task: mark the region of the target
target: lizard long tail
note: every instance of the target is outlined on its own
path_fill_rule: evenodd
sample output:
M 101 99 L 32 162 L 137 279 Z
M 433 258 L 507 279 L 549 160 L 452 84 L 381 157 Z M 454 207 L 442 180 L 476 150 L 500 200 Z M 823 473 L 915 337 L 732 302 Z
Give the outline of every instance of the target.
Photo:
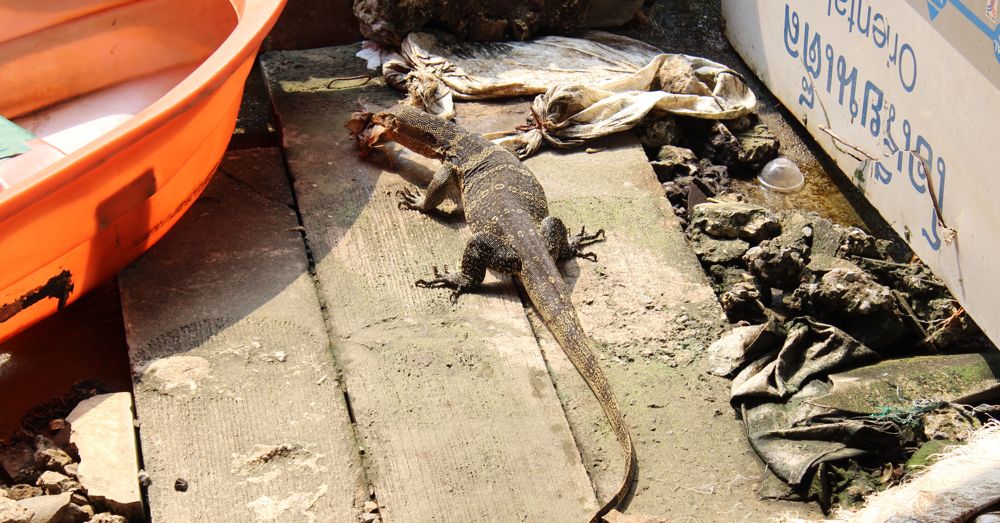
M 554 263 L 549 259 L 534 258 L 534 263 L 528 262 L 523 265 L 520 277 L 530 299 L 563 350 L 588 384 L 591 390 L 600 403 L 623 451 L 625 464 L 624 476 L 615 496 L 603 505 L 591 519 L 591 523 L 602 522 L 602 517 L 621 503 L 627 495 L 635 474 L 635 453 L 630 433 L 625 423 L 615 396 L 600 366 L 587 336 L 581 326 L 574 308 L 569 298 L 569 290 L 562 280 Z

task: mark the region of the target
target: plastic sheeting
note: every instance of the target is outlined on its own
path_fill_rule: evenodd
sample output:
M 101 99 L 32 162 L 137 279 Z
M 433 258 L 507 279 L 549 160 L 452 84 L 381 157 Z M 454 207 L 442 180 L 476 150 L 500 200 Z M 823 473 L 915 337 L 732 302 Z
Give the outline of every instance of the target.
M 634 126 L 651 110 L 706 119 L 733 119 L 752 112 L 757 98 L 739 75 L 726 66 L 703 58 L 679 54 L 665 54 L 643 42 L 608 33 L 595 31 L 584 34 L 582 38 L 551 36 L 528 42 L 469 43 L 430 33 L 412 33 L 402 43 L 399 55 L 391 56 L 383 65 L 383 73 L 388 83 L 409 93 L 410 102 L 444 118 L 454 117 L 454 100 L 477 100 L 536 95 L 527 124 L 515 130 L 490 136 L 525 157 L 537 150 L 545 142 L 558 147 L 573 146 L 598 137 L 626 130 Z
M 1000 393 L 1000 382 L 995 378 L 1000 370 L 1000 356 L 990 353 L 923 356 L 881 361 L 883 356 L 834 326 L 823 324 L 809 317 L 798 317 L 780 325 L 774 320 L 758 326 L 738 327 L 709 347 L 710 373 L 722 376 L 733 376 L 730 402 L 742 415 L 750 444 L 781 483 L 767 481 L 766 497 L 806 497 L 812 492 L 824 507 L 829 505 L 829 487 L 822 484 L 827 479 L 815 472 L 824 463 L 869 455 L 892 456 L 914 441 L 913 424 L 924 414 L 951 403 L 963 404 L 995 399 Z
M 795 488 L 807 487 L 818 463 L 860 456 L 897 445 L 898 440 L 889 428 L 873 421 L 850 419 L 834 409 L 817 406 L 810 400 L 829 393 L 830 385 L 825 378 L 830 373 L 880 360 L 879 355 L 837 328 L 803 317 L 789 321 L 786 325 L 787 336 L 778 342 L 776 350 L 765 352 L 742 368 L 733 381 L 730 402 L 742 413 L 751 446 L 768 465 L 770 471 Z

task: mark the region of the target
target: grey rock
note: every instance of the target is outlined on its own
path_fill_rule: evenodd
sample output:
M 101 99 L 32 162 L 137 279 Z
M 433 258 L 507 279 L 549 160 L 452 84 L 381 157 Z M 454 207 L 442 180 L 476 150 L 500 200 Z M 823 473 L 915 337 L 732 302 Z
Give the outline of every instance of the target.
M 790 235 L 795 237 L 788 240 L 799 240 L 810 246 L 810 256 L 820 254 L 832 257 L 837 256 L 839 251 L 846 228 L 835 223 L 828 219 L 822 217 L 816 213 L 795 210 L 780 212 L 779 217 L 783 236 Z M 808 228 L 808 238 L 804 232 Z
M 814 274 L 821 275 L 834 269 L 840 268 L 855 271 L 862 271 L 860 267 L 852 262 L 844 259 L 823 254 L 817 254 L 815 253 L 811 255 L 809 262 L 806 267 Z
M 118 515 L 113 514 L 109 512 L 103 512 L 93 516 L 87 523 L 128 523 L 128 521 L 125 517 Z
M 890 289 L 874 280 L 870 275 L 862 271 L 840 268 L 836 268 L 824 274 L 816 284 L 809 285 L 806 293 L 811 304 L 812 313 L 818 318 L 836 325 L 858 340 L 876 350 L 897 340 L 909 331 L 900 316 L 895 297 Z
M 728 317 L 732 321 L 746 320 L 760 322 L 768 317 L 761 299 L 762 295 L 759 288 L 753 282 L 742 282 L 734 285 L 728 290 L 722 293 L 719 298 L 721 304 Z
M 712 265 L 708 267 L 708 272 L 713 282 L 713 287 L 718 295 L 724 292 L 737 283 L 743 283 L 745 282 L 754 283 L 756 278 L 748 271 L 741 267 L 737 267 L 718 265 Z
M 737 238 L 729 239 L 721 239 L 712 237 L 699 231 L 694 231 L 690 238 L 694 252 L 703 263 L 710 264 L 718 264 L 727 265 L 740 260 L 750 247 L 749 243 L 743 240 Z
M 70 492 L 81 489 L 80 483 L 73 479 L 61 473 L 53 471 L 46 471 L 37 480 L 36 485 L 44 489 L 49 494 L 58 494 L 64 492 Z
M 20 484 L 10 487 L 7 491 L 7 495 L 10 499 L 19 500 L 41 495 L 44 493 L 43 489 L 32 485 L 24 484 Z
M 925 414 L 921 420 L 922 428 L 924 435 L 928 440 L 939 439 L 958 441 L 967 441 L 972 434 L 983 425 L 975 418 L 952 407 L 946 407 Z
M 743 259 L 749 270 L 768 286 L 780 289 L 791 290 L 799 286 L 805 264 L 805 247 L 798 243 L 789 244 L 778 239 L 764 241 L 749 250 L 744 254 Z
M 847 314 L 854 314 L 867 315 L 879 310 L 892 308 L 895 302 L 891 290 L 887 287 L 878 283 L 863 271 L 838 268 L 826 273 L 820 280 L 815 292 L 815 299 L 822 305 Z
M 708 125 L 707 129 L 701 129 L 701 138 L 698 143 L 699 147 L 698 153 L 702 157 L 710 160 L 714 163 L 731 167 L 735 167 L 742 163 L 743 152 L 740 143 L 732 132 L 721 122 L 696 122 L 701 125 Z
M 63 428 L 59 429 L 52 434 L 50 439 L 55 446 L 62 449 L 67 449 L 69 445 L 70 428 L 67 423 Z
M 720 238 L 739 238 L 754 244 L 774 237 L 781 233 L 781 228 L 776 215 L 766 208 L 746 203 L 725 202 L 723 203 L 703 203 L 694 207 L 691 224 L 695 228 L 712 236 Z
M 745 163 L 747 168 L 755 172 L 760 170 L 767 162 L 777 157 L 779 152 L 780 142 L 774 133 L 766 125 L 758 124 L 747 129 L 737 132 L 735 136 L 741 150 L 739 157 L 740 162 Z
M 4 497 L 0 497 L 0 522 L 5 523 L 29 523 L 33 514 L 30 510 L 20 505 L 17 501 Z
M 776 213 L 781 227 L 781 236 L 788 242 L 797 242 L 811 246 L 813 242 L 817 221 L 824 220 L 815 213 L 804 212 L 795 210 L 797 211 L 782 211 Z M 839 243 L 839 236 L 838 239 L 838 244 L 833 247 L 829 254 L 833 255 Z
M 37 480 L 36 485 L 44 489 L 48 494 L 57 494 L 61 492 L 59 485 L 62 481 L 66 481 L 71 480 L 66 475 L 53 471 L 45 471 Z
M 68 476 L 72 478 L 77 478 L 79 465 L 78 463 L 72 463 L 64 467 L 64 473 Z
M 47 470 L 59 471 L 63 471 L 65 467 L 73 462 L 73 459 L 63 450 L 57 446 L 50 440 L 44 436 L 38 435 L 35 440 L 35 445 L 34 460 L 37 465 Z
M 30 523 L 83 523 L 87 518 L 71 504 L 71 493 L 62 493 L 64 494 L 39 496 L 18 501 L 20 505 L 33 513 Z
M 652 149 L 675 145 L 680 142 L 681 134 L 675 119 L 672 117 L 664 117 L 655 119 L 645 118 L 636 128 L 636 133 L 641 144 L 645 147 Z
M 862 230 L 855 227 L 851 227 L 846 230 L 837 253 L 838 256 L 858 256 L 870 258 L 881 258 L 876 239 Z
M 749 114 L 729 120 L 724 120 L 723 122 L 730 131 L 735 134 L 748 130 L 758 123 L 759 119 L 756 115 Z
M 71 503 L 65 510 L 68 521 L 77 522 L 84 522 L 90 520 L 95 514 L 94 508 L 88 504 L 79 505 L 77 504 Z
M 697 172 L 699 167 L 698 160 L 693 151 L 685 148 L 669 145 L 665 145 L 659 149 L 656 160 L 650 162 L 661 181 L 671 180 L 679 176 L 688 176 L 693 175 Z

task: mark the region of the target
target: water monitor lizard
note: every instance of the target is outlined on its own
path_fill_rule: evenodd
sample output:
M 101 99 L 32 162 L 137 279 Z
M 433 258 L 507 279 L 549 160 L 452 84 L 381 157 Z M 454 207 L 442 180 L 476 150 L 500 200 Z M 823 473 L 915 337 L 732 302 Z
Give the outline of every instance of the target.
M 556 261 L 576 256 L 596 260 L 595 254 L 581 252 L 582 247 L 602 239 L 603 229 L 589 236 L 582 228 L 580 234 L 569 236 L 563 222 L 549 215 L 545 193 L 532 172 L 525 167 L 513 153 L 458 125 L 406 105 L 399 105 L 378 113 L 355 113 L 347 124 L 363 153 L 388 141 L 393 141 L 419 154 L 443 162 L 424 192 L 408 189 L 399 192 L 400 207 L 426 212 L 436 208 L 444 199 L 449 184 L 457 183 L 460 189 L 465 218 L 474 234 L 465 247 L 458 272 L 439 272 L 435 266 L 433 279 L 417 280 L 418 287 L 451 287 L 453 300 L 483 283 L 486 268 L 517 277 L 546 325 L 600 402 L 622 448 L 625 460 L 624 478 L 615 495 L 596 512 L 591 521 L 596 522 L 621 503 L 627 494 L 635 473 L 635 456 L 632 440 L 613 392 L 596 358 L 589 339 L 581 326 L 570 298 L 570 292 L 556 266 Z

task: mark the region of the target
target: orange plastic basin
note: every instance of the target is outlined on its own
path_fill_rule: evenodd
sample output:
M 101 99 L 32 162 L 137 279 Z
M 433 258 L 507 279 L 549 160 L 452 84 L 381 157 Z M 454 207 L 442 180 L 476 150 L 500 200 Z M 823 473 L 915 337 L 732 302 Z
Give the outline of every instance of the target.
M 233 131 L 245 81 L 262 40 L 279 15 L 285 0 L 17 0 L 0 2 L 0 114 L 36 135 L 30 152 L 0 162 L 0 342 L 66 305 L 123 268 L 161 238 L 199 196 L 221 159 Z

